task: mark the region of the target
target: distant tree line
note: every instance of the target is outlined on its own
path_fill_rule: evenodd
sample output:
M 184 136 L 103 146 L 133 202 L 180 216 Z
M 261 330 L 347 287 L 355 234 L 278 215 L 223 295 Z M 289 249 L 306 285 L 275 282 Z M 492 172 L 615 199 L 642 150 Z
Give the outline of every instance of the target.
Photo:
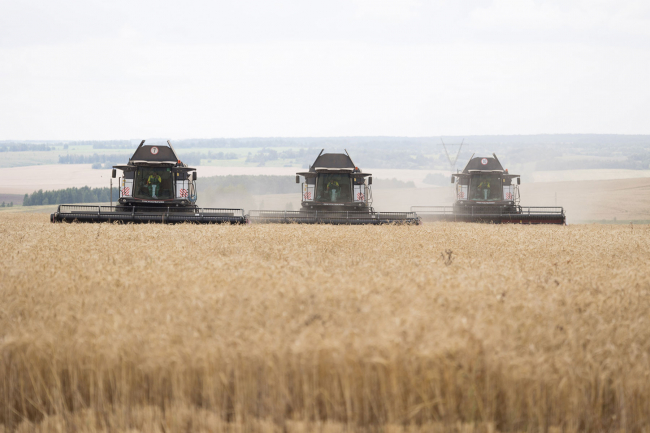
M 172 145 L 177 149 L 184 148 L 255 148 L 278 147 L 311 147 L 315 144 L 309 139 L 293 138 L 217 138 L 215 139 L 196 139 L 176 140 L 172 141 Z
M 650 153 L 646 155 L 642 154 L 632 155 L 623 160 L 607 159 L 575 159 L 569 160 L 557 159 L 548 159 L 537 162 L 535 166 L 537 170 L 553 171 L 558 170 L 600 169 L 620 169 L 643 170 L 650 169 Z
M 7 152 L 30 151 L 46 151 L 55 150 L 55 148 L 48 146 L 44 144 L 32 144 L 18 143 L 16 144 L 0 144 L 0 152 Z
M 357 166 L 361 168 L 385 168 L 408 169 L 433 169 L 436 164 L 442 164 L 442 161 L 439 162 L 436 158 L 428 156 L 421 152 L 415 151 L 406 152 L 402 149 L 398 150 L 374 150 L 362 149 L 350 155 Z M 310 163 L 313 163 L 314 156 Z
M 122 154 L 95 154 L 90 155 L 78 154 L 73 154 L 59 155 L 59 164 L 93 164 L 92 168 L 96 169 L 109 168 L 113 165 L 127 163 L 130 156 Z M 191 165 L 200 165 L 202 160 L 231 160 L 239 158 L 237 154 L 230 152 L 226 153 L 222 152 L 209 152 L 205 153 L 195 152 L 183 153 L 179 155 L 184 163 Z
M 406 152 L 403 150 L 397 150 L 375 149 L 371 150 L 363 149 L 358 149 L 349 154 L 356 165 L 362 168 L 388 168 L 411 169 L 429 169 L 434 168 L 434 164 L 439 164 L 435 158 L 427 156 L 420 152 Z M 258 163 L 258 166 L 263 166 L 268 162 L 279 160 L 294 160 L 294 163 L 299 164 L 306 168 L 314 162 L 320 152 L 316 149 L 308 149 L 304 148 L 297 150 L 290 149 L 279 152 L 273 149 L 265 148 L 254 154 L 249 153 L 246 160 L 247 163 Z
M 92 188 L 85 186 L 81 188 L 74 187 L 65 189 L 46 191 L 40 190 L 30 194 L 25 194 L 23 201 L 23 206 L 32 206 L 58 204 L 87 203 L 107 202 L 111 201 L 110 188 L 106 187 L 102 188 Z M 113 188 L 113 201 L 117 201 L 119 197 L 118 188 Z
M 7 203 L 7 204 L 3 201 L 0 205 L 0 207 L 4 208 L 5 207 L 13 207 L 13 202 Z
M 89 141 L 75 142 L 74 144 L 84 145 L 88 145 L 92 144 L 93 149 L 135 149 L 135 146 L 128 140 L 115 140 L 113 141 Z
M 187 152 L 181 153 L 179 152 L 178 156 L 180 157 L 181 161 L 189 165 L 200 165 L 202 160 L 231 160 L 238 159 L 238 154 L 230 152 L 226 153 L 222 152 L 223 151 L 213 153 L 211 150 L 207 153 L 193 152 Z
M 254 154 L 249 152 L 245 162 L 248 163 L 257 163 L 261 166 L 264 166 L 267 161 L 273 161 L 279 159 L 279 154 L 276 150 L 272 149 L 263 149 Z
M 125 155 L 109 154 L 94 154 L 90 155 L 76 154 L 67 154 L 65 155 L 59 155 L 59 164 L 103 164 L 107 165 L 122 164 L 128 161 L 129 157 Z M 101 166 L 96 168 L 102 168 Z
M 256 163 L 260 166 L 264 166 L 267 162 L 283 159 L 282 160 L 294 159 L 296 163 L 300 163 L 302 165 L 307 165 L 310 158 L 314 160 L 318 153 L 315 154 L 313 149 L 308 149 L 302 148 L 298 150 L 290 149 L 279 152 L 273 149 L 265 148 L 254 154 L 249 152 L 246 159 L 246 163 Z

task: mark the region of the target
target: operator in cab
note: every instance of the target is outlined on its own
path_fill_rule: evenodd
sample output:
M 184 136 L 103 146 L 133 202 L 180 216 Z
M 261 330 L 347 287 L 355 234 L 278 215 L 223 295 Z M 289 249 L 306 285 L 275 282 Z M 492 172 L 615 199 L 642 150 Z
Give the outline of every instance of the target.
M 470 190 L 470 195 L 472 200 L 494 200 L 498 199 L 498 191 L 495 190 L 499 187 L 499 178 L 493 175 L 479 174 L 481 175 L 472 176 Z
M 327 184 L 326 189 L 328 192 L 332 189 L 336 189 L 339 188 L 339 184 L 336 180 L 330 179 Z
M 327 184 L 326 187 L 326 193 L 330 198 L 331 196 L 331 201 L 336 201 L 337 197 L 339 194 L 340 185 L 339 184 L 335 179 L 330 179 Z
M 490 180 L 488 179 L 484 179 L 483 181 L 479 183 L 478 188 L 478 189 L 481 193 L 483 199 L 488 199 L 490 194 L 490 187 L 491 189 Z
M 156 193 L 159 193 L 159 189 L 162 182 L 161 176 L 157 174 L 153 173 L 148 177 L 147 181 L 148 189 L 149 193 L 152 198 L 157 198 Z

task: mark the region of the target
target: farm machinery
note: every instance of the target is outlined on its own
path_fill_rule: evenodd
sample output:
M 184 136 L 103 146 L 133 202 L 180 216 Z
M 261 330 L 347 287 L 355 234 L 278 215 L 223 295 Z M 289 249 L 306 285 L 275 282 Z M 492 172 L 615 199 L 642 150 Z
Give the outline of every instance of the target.
M 412 206 L 410 211 L 416 211 L 423 221 L 444 221 L 529 224 L 566 224 L 566 216 L 563 207 L 524 207 L 519 205 L 520 198 L 519 193 L 520 175 L 509 173 L 501 164 L 494 152 L 491 157 L 471 157 L 462 172 L 452 174 L 451 183 L 455 184 L 456 202 L 451 206 Z
M 308 170 L 296 173 L 296 183 L 300 183 L 300 178 L 303 177 L 301 210 L 295 211 L 279 211 L 251 210 L 248 216 L 250 222 L 254 223 L 349 224 L 353 225 L 366 224 L 385 224 L 394 223 L 417 224 L 421 221 L 415 212 L 376 212 L 372 206 L 372 177 L 370 173 L 363 173 L 353 162 L 347 151 L 343 154 L 337 153 L 324 153 L 324 148 Z
M 168 139 L 167 146 L 147 145 L 143 139 L 127 164 L 113 166 L 111 182 L 116 178 L 116 171 L 120 170 L 123 174 L 118 179 L 119 193 L 117 206 L 86 205 L 59 205 L 57 211 L 51 215 L 51 222 L 91 222 L 178 223 L 186 222 L 199 223 L 246 223 L 243 209 L 201 208 L 196 205 L 197 196 L 196 185 L 196 169 L 189 167 L 180 160 Z

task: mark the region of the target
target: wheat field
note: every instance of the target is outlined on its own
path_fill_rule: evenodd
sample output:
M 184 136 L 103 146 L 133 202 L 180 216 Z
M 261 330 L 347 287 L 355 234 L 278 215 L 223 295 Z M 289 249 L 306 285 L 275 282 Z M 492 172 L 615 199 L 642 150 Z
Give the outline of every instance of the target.
M 650 424 L 650 232 L 649 226 L 517 226 L 438 223 L 420 226 L 307 226 L 291 225 L 199 226 L 51 224 L 44 215 L 0 215 L 0 431 L 258 432 L 593 431 L 648 431 Z

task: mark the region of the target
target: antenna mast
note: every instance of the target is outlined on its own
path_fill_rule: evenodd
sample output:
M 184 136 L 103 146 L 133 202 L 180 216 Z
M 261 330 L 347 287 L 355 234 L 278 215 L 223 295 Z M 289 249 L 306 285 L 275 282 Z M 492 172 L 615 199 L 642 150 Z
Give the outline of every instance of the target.
M 450 165 L 450 171 L 453 173 L 463 145 L 464 143 L 464 139 L 462 140 L 457 152 L 453 160 L 450 156 L 445 143 L 444 142 L 442 138 L 441 139 L 443 146 Z

